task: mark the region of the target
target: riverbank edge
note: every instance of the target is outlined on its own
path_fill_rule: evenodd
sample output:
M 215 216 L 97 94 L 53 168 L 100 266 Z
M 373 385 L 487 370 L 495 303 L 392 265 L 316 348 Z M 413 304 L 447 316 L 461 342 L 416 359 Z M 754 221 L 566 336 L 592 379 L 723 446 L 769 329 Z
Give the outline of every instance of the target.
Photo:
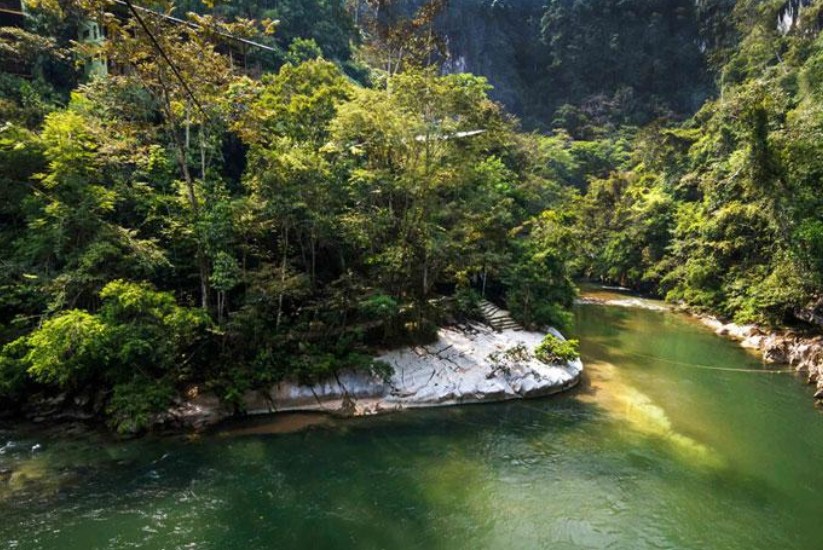
M 717 335 L 736 342 L 745 349 L 757 354 L 766 364 L 793 366 L 798 374 L 806 374 L 806 383 L 817 386 L 814 395 L 815 403 L 823 405 L 823 334 L 801 335 L 788 328 L 766 329 L 756 324 L 739 324 L 724 321 L 712 314 L 698 311 L 684 303 L 657 305 L 643 302 L 644 297 L 632 295 L 619 299 L 604 299 L 582 295 L 578 300 L 579 303 L 593 303 L 618 307 L 634 307 L 656 311 L 671 311 L 687 315 L 713 331 Z M 619 291 L 631 291 L 623 288 L 613 288 Z
M 533 349 L 548 333 L 565 340 L 561 333 L 551 328 L 544 332 L 509 330 L 497 331 L 486 325 L 478 323 L 439 329 L 436 343 L 423 346 L 408 346 L 386 351 L 375 358 L 390 364 L 396 372 L 388 379 L 360 372 L 341 372 L 323 383 L 307 386 L 291 381 L 281 382 L 268 390 L 248 392 L 241 397 L 241 414 L 230 411 L 216 396 L 209 394 L 196 395 L 179 403 L 157 417 L 155 424 L 156 429 L 173 432 L 206 430 L 231 418 L 254 417 L 281 413 L 318 412 L 340 417 L 356 417 L 395 412 L 409 409 L 442 407 L 543 397 L 557 394 L 578 386 L 583 370 L 583 362 L 578 358 L 569 362 L 546 365 L 533 356 Z M 489 355 L 494 352 L 504 352 L 522 343 L 530 351 L 527 355 L 495 362 Z
M 794 368 L 798 374 L 805 374 L 807 383 L 816 387 L 814 398 L 816 403 L 823 403 L 823 335 L 800 335 L 788 328 L 774 329 L 767 329 L 755 324 L 742 325 L 731 322 L 725 322 L 713 315 L 691 311 L 683 306 L 674 306 L 673 310 L 685 312 L 713 331 L 717 335 L 735 341 L 742 347 L 758 354 L 766 364 L 788 365 Z

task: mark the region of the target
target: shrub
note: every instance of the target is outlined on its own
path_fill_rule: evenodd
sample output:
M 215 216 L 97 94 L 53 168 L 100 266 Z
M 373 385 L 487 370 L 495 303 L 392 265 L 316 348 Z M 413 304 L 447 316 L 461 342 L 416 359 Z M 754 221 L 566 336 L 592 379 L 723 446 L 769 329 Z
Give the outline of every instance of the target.
M 95 314 L 80 310 L 68 310 L 49 319 L 30 334 L 5 346 L 0 354 L 0 394 L 12 394 L 23 385 L 22 374 L 27 373 L 34 381 L 72 391 L 93 388 L 113 388 L 112 396 L 106 408 L 109 422 L 120 432 L 137 432 L 148 426 L 154 413 L 161 411 L 170 404 L 174 390 L 173 380 L 181 379 L 197 351 L 197 344 L 209 326 L 208 316 L 202 310 L 178 306 L 170 293 L 158 291 L 148 283 L 137 283 L 115 280 L 106 285 L 100 293 L 102 304 L 99 312 Z
M 25 337 L 21 337 L 5 345 L 0 352 L 0 403 L 4 403 L 4 405 L 11 405 L 13 401 L 21 397 L 25 394 L 24 390 L 26 385 L 27 375 L 25 364 L 20 360 L 25 354 L 27 350 Z M 5 407 L 0 404 L 0 411 Z
M 459 287 L 455 293 L 454 297 L 455 307 L 455 311 L 458 315 L 462 315 L 471 319 L 480 319 L 482 316 L 480 306 L 480 295 L 475 289 L 464 287 Z
M 156 380 L 137 375 L 130 382 L 114 385 L 113 394 L 106 408 L 109 425 L 122 434 L 135 434 L 151 427 L 156 413 L 161 412 L 169 406 L 174 395 L 174 386 L 166 380 Z
M 509 374 L 513 365 L 524 362 L 529 361 L 532 357 L 527 347 L 524 343 L 520 342 L 502 351 L 493 352 L 488 355 L 488 359 L 492 366 L 492 370 L 488 377 L 493 377 L 497 372 L 502 372 L 507 375 Z
M 365 299 L 360 304 L 360 310 L 366 317 L 384 320 L 390 319 L 398 314 L 399 308 L 397 301 L 390 296 L 383 294 L 378 294 Z
M 541 342 L 535 349 L 534 353 L 536 358 L 547 364 L 570 361 L 579 358 L 578 346 L 579 342 L 576 340 L 563 340 L 552 334 L 547 334 Z
M 106 338 L 106 325 L 95 315 L 79 310 L 70 310 L 44 322 L 42 326 L 27 337 L 28 351 L 23 360 L 28 366 L 28 373 L 37 381 L 65 388 L 77 387 L 83 384 L 105 363 L 108 347 L 104 342 Z

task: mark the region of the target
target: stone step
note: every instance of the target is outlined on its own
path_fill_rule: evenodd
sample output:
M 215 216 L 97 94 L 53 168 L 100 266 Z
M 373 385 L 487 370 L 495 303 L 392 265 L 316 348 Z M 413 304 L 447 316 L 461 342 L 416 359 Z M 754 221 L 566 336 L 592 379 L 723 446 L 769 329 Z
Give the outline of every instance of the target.
M 492 323 L 492 326 L 496 328 L 502 329 L 515 328 L 520 328 L 520 324 L 515 321 L 509 321 L 505 322 L 500 322 Z
M 520 327 L 519 323 L 513 320 L 510 320 L 505 322 L 493 322 L 489 324 L 495 328 L 515 328 Z
M 515 320 L 510 317 L 496 319 L 493 321 L 499 324 L 508 324 L 512 323 L 519 324 Z
M 482 314 L 485 319 L 487 324 L 495 331 L 510 330 L 523 330 L 522 326 L 510 316 L 509 312 L 498 307 L 487 300 L 482 300 L 479 305 Z

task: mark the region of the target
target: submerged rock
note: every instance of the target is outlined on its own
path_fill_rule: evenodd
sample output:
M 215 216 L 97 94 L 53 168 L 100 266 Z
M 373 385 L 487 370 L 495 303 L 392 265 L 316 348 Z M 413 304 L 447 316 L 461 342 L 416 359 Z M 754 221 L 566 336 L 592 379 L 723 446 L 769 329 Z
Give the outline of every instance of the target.
M 232 415 L 230 411 L 222 405 L 217 397 L 209 394 L 200 394 L 196 391 L 189 395 L 189 399 L 181 401 L 164 413 L 156 418 L 154 424 L 157 426 L 173 430 L 186 429 L 201 430 L 218 423 Z

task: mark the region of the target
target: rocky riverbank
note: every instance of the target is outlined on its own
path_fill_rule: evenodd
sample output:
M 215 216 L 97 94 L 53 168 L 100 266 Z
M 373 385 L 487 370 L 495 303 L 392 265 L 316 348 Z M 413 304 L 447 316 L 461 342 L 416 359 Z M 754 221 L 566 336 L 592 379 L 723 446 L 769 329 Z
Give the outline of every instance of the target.
M 247 414 L 256 415 L 288 411 L 319 411 L 348 416 L 368 415 L 410 408 L 442 406 L 545 396 L 571 388 L 578 383 L 584 366 L 579 359 L 567 363 L 545 364 L 534 357 L 533 350 L 544 339 L 545 333 L 511 330 L 496 331 L 482 324 L 470 324 L 439 329 L 437 341 L 428 345 L 403 348 L 382 353 L 377 359 L 390 365 L 395 372 L 387 379 L 359 372 L 344 372 L 321 384 L 306 386 L 286 381 L 262 392 L 250 392 L 243 397 L 243 404 Z M 214 397 L 203 395 L 194 398 L 169 411 L 160 421 L 168 427 L 198 429 L 218 422 L 230 415 Z M 551 330 L 554 335 L 563 338 L 557 331 Z
M 602 287 L 598 286 L 588 291 L 579 299 L 579 303 L 594 303 L 619 307 L 630 307 L 661 311 L 674 310 L 692 316 L 719 335 L 737 341 L 741 346 L 758 354 L 766 363 L 790 365 L 796 369 L 798 373 L 806 375 L 808 383 L 816 385 L 815 399 L 823 404 L 823 335 L 815 335 L 799 334 L 790 330 L 766 330 L 754 324 L 744 325 L 723 322 L 716 317 L 695 312 L 683 304 L 672 306 L 658 301 L 625 294 L 628 289 Z M 820 318 L 807 311 L 805 320 L 819 324 Z
M 823 335 L 810 336 L 797 334 L 790 330 L 766 331 L 755 325 L 739 325 L 732 323 L 725 323 L 712 316 L 696 315 L 700 322 L 714 330 L 717 335 L 735 340 L 743 347 L 754 351 L 759 354 L 766 363 L 792 365 L 799 373 L 806 374 L 808 384 L 815 384 L 817 389 L 813 397 L 819 402 L 823 402 Z

